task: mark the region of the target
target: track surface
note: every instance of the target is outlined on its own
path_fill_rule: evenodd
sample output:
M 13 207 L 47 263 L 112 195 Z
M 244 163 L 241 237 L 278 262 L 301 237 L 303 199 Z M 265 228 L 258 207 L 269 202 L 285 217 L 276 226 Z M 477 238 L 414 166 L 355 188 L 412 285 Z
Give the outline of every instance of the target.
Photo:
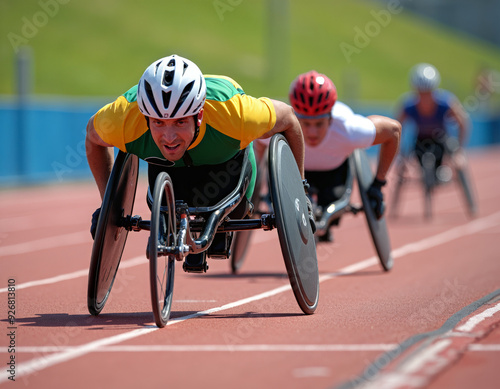
M 231 276 L 229 261 L 210 260 L 207 275 L 185 274 L 177 263 L 172 319 L 166 328 L 159 330 L 154 326 L 149 299 L 148 268 L 145 253 L 148 232 L 131 233 L 111 296 L 100 317 L 89 316 L 86 306 L 87 275 L 92 243 L 89 231 L 90 216 L 100 202 L 94 183 L 67 184 L 62 186 L 5 190 L 0 193 L 1 222 L 0 227 L 0 326 L 0 386 L 89 388 L 185 387 L 250 388 L 260 387 L 315 388 L 346 388 L 357 384 L 372 388 L 471 388 L 497 388 L 499 380 L 500 340 L 500 179 L 500 148 L 470 152 L 470 163 L 479 200 L 479 215 L 474 219 L 467 218 L 460 195 L 453 183 L 440 188 L 434 199 L 435 217 L 429 221 L 424 221 L 421 187 L 408 185 L 403 192 L 404 203 L 399 218 L 388 220 L 395 262 L 392 272 L 384 273 L 376 258 L 364 217 L 346 215 L 334 233 L 335 243 L 317 245 L 321 281 L 319 307 L 314 315 L 303 315 L 290 290 L 276 232 L 256 231 L 248 256 L 239 275 Z M 150 219 L 145 200 L 145 183 L 141 179 L 134 213 Z M 7 322 L 9 280 L 15 284 L 15 323 Z M 10 356 L 15 355 L 15 370 L 8 373 Z M 15 354 L 9 353 L 9 346 L 15 347 Z

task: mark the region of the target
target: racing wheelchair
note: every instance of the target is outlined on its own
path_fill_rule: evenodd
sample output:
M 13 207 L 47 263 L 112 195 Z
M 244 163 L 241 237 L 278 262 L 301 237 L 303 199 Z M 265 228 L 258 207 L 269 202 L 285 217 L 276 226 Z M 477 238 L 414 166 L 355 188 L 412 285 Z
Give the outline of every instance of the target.
M 434 153 L 430 151 L 423 152 L 419 162 L 416 151 L 401 154 L 397 157 L 396 162 L 395 170 L 397 177 L 392 197 L 390 217 L 397 217 L 401 200 L 402 187 L 408 184 L 414 182 L 420 183 L 423 189 L 424 197 L 424 219 L 431 219 L 433 215 L 433 198 L 437 189 L 445 184 L 455 181 L 459 188 L 469 217 L 473 217 L 477 214 L 478 210 L 476 198 L 469 171 L 465 154 L 459 147 L 458 141 L 455 137 L 449 136 L 443 141 L 443 156 L 442 163 L 436 167 L 436 157 Z
M 92 250 L 88 281 L 87 302 L 89 312 L 96 316 L 102 311 L 111 292 L 129 231 L 150 231 L 147 251 L 152 309 L 156 325 L 161 328 L 167 324 L 170 316 L 173 300 L 175 264 L 186 260 L 187 254 L 195 254 L 208 250 L 213 241 L 216 232 L 231 232 L 261 229 L 268 231 L 276 228 L 289 280 L 297 303 L 305 314 L 313 314 L 317 307 L 319 295 L 319 277 L 315 241 L 309 221 L 306 197 L 297 165 L 286 139 L 279 133 L 271 138 L 268 159 L 268 165 L 271 197 L 274 212 L 262 215 L 257 219 L 229 220 L 228 215 L 242 200 L 248 187 L 252 172 L 247 150 L 244 158 L 238 183 L 230 194 L 213 206 L 193 207 L 174 197 L 174 184 L 166 172 L 158 173 L 152 195 L 151 220 L 144 220 L 139 216 L 132 216 L 138 177 L 139 161 L 135 155 L 119 152 L 115 161 L 104 195 Z
M 391 252 L 391 245 L 385 218 L 377 219 L 367 193 L 374 177 L 367 154 L 363 149 L 356 149 L 349 157 L 344 191 L 341 197 L 324 209 L 320 209 L 313 200 L 313 206 L 316 222 L 316 228 L 315 239 L 326 234 L 329 228 L 345 213 L 351 213 L 355 215 L 360 212 L 364 213 L 376 252 L 383 270 L 388 272 L 393 266 L 393 258 Z M 233 244 L 233 251 L 231 262 L 233 273 L 235 273 L 240 269 L 245 258 L 252 231 L 245 231 L 244 233 L 238 232 L 235 237 Z M 261 208 L 269 209 L 269 196 L 265 194 L 259 196 L 260 187 L 264 180 L 264 169 L 259 169 L 260 178 L 258 177 L 255 191 L 252 200 L 257 210 L 254 214 L 259 215 L 258 207 L 260 203 L 268 205 Z M 351 201 L 355 182 L 356 181 L 362 205 L 356 205 Z M 265 166 L 267 162 L 264 158 L 261 164 Z

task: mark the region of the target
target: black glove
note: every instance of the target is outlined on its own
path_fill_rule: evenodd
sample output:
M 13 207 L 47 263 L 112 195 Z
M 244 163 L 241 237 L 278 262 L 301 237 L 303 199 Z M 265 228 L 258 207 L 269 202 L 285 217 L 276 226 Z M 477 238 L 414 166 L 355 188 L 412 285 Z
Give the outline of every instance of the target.
M 97 227 L 97 225 L 101 209 L 102 208 L 98 208 L 92 215 L 92 218 L 90 232 L 93 240 L 94 238 L 95 240 L 95 235 Z
M 312 231 L 313 235 L 316 231 L 316 229 L 315 218 L 313 213 L 313 209 L 311 201 L 308 195 L 309 183 L 308 185 L 307 180 L 303 180 L 303 184 L 306 196 L 306 199 L 308 211 L 308 215 Z
M 382 218 L 385 211 L 385 206 L 384 197 L 381 188 L 386 184 L 386 180 L 378 180 L 376 177 L 367 191 L 368 196 L 373 210 L 377 219 L 379 220 Z

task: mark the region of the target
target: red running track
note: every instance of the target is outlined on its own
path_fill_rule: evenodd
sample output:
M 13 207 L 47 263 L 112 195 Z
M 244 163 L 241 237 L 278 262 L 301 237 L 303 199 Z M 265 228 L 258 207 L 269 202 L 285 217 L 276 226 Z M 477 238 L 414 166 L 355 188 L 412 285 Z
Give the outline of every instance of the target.
M 479 200 L 479 214 L 474 220 L 467 217 L 455 185 L 443 186 L 435 196 L 435 218 L 424 221 L 420 187 L 408 185 L 403 193 L 404 203 L 399 218 L 388 220 L 395 262 L 392 272 L 384 273 L 376 258 L 363 215 L 344 217 L 335 232 L 335 243 L 317 245 L 321 281 L 319 307 L 314 315 L 303 315 L 290 290 L 276 232 L 257 231 L 240 275 L 231 276 L 229 262 L 209 259 L 210 270 L 204 275 L 185 274 L 177 263 L 172 319 L 166 328 L 159 330 L 154 325 L 150 304 L 147 261 L 145 255 L 147 232 L 131 233 L 111 296 L 100 317 L 89 316 L 86 305 L 87 276 L 92 242 L 89 231 L 90 216 L 100 202 L 94 183 L 69 183 L 64 185 L 3 190 L 0 194 L 1 219 L 0 230 L 0 326 L 0 385 L 39 388 L 63 387 L 82 388 L 194 387 L 241 388 L 269 387 L 306 388 L 326 388 L 358 386 L 384 388 L 442 387 L 467 388 L 497 388 L 500 377 L 498 362 L 500 355 L 500 307 L 498 298 L 500 286 L 500 148 L 471 151 L 470 163 Z M 145 181 L 141 180 L 134 213 L 149 219 L 145 198 Z M 13 324 L 8 323 L 8 281 L 15 289 Z M 15 367 L 9 370 L 12 355 Z

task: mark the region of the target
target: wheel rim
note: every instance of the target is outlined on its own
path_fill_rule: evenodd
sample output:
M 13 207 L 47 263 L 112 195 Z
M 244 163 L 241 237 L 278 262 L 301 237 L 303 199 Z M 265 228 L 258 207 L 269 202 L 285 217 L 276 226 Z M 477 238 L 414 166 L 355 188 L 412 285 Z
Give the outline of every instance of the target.
M 175 266 L 175 257 L 172 255 L 165 255 L 159 252 L 159 247 L 172 246 L 175 244 L 176 236 L 175 212 L 167 212 L 163 211 L 161 206 L 164 198 L 168 206 L 168 210 L 175 210 L 175 204 L 172 185 L 166 173 L 162 173 L 158 177 L 156 182 L 152 209 L 151 226 L 151 231 L 149 243 L 150 277 L 152 305 L 156 324 L 160 327 L 165 326 L 170 315 L 173 293 Z
M 471 187 L 470 182 L 465 171 L 459 168 L 457 172 L 462 192 L 470 215 L 473 216 L 477 213 L 477 208 L 476 204 Z

